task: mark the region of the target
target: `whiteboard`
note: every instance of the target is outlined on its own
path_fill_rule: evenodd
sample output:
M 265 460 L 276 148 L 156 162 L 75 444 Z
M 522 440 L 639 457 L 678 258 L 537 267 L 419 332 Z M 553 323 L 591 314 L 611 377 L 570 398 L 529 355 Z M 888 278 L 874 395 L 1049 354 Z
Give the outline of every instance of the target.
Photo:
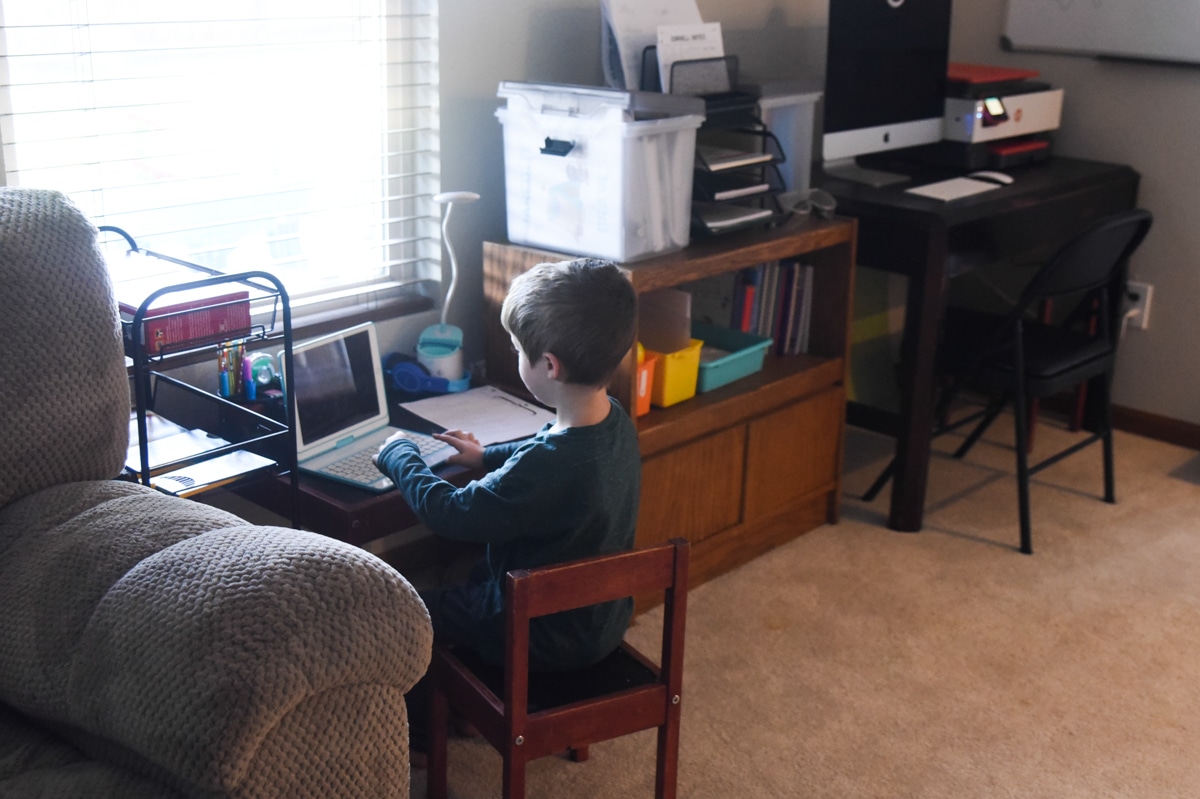
M 1196 0 L 1007 0 L 1005 36 L 1012 49 L 1056 51 L 1088 55 L 1157 60 L 1200 64 L 1200 3 Z

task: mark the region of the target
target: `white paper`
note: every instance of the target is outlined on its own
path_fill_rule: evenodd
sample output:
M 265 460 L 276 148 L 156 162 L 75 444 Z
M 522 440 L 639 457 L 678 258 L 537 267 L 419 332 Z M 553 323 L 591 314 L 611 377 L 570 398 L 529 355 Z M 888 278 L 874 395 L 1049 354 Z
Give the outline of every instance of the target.
M 944 201 L 949 201 L 1000 188 L 998 185 L 965 177 L 959 177 L 907 189 L 906 192 Z
M 164 464 L 185 459 L 224 446 L 228 446 L 230 442 L 199 429 L 194 429 L 149 440 L 147 446 L 147 453 L 151 470 Z M 140 449 L 136 440 L 128 447 L 126 468 L 135 472 L 141 472 Z
M 695 0 L 601 0 L 602 24 L 607 25 L 617 45 L 624 79 L 624 88 L 638 91 L 641 87 L 642 59 L 645 48 L 657 44 L 657 30 L 660 25 L 689 24 L 703 23 Z
M 461 392 L 449 393 L 410 402 L 401 403 L 401 407 L 429 421 L 448 429 L 459 429 L 472 433 L 485 445 L 511 441 L 531 436 L 540 430 L 546 423 L 555 421 L 555 413 L 492 386 L 484 386 Z
M 719 22 L 680 25 L 659 25 L 657 32 L 657 53 L 660 76 L 660 85 L 664 93 L 671 93 L 671 66 L 678 61 L 689 61 L 722 57 L 724 53 L 721 26 Z M 722 66 L 720 71 L 725 72 L 726 68 Z

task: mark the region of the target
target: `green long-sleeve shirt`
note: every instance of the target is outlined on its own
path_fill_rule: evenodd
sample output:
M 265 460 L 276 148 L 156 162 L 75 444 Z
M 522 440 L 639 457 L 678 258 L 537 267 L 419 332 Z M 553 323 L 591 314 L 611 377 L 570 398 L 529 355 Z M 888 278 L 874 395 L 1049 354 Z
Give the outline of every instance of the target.
M 412 442 L 396 441 L 384 448 L 378 459 L 380 469 L 394 481 L 415 513 L 432 532 L 455 540 L 487 544 L 486 602 L 478 619 L 500 633 L 494 640 L 502 640 L 503 577 L 508 572 L 633 548 L 640 487 L 640 457 L 634 423 L 614 400 L 609 415 L 599 424 L 551 433 L 549 424 L 528 440 L 486 447 L 484 455 L 485 476 L 459 489 L 434 475 L 420 458 Z M 542 618 L 531 625 L 531 663 L 542 669 L 581 667 L 602 658 L 620 644 L 632 614 L 632 600 L 627 599 Z M 480 652 L 489 662 L 500 663 L 501 650 Z

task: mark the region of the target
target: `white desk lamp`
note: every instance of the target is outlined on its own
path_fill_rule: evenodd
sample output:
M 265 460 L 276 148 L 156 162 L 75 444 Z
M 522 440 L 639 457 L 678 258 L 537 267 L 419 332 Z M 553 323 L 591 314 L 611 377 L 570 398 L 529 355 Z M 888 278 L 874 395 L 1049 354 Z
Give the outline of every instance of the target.
M 457 191 L 436 194 L 433 199 L 437 204 L 445 206 L 441 228 L 451 267 L 451 280 L 444 299 L 441 313 L 440 324 L 427 327 L 420 335 L 417 347 L 417 359 L 429 372 L 431 376 L 444 378 L 450 381 L 457 381 L 464 377 L 462 350 L 463 331 L 459 327 L 447 324 L 447 316 L 456 287 L 457 275 L 457 264 L 452 241 L 448 233 L 448 226 L 455 203 L 472 203 L 480 199 L 480 195 L 474 192 Z

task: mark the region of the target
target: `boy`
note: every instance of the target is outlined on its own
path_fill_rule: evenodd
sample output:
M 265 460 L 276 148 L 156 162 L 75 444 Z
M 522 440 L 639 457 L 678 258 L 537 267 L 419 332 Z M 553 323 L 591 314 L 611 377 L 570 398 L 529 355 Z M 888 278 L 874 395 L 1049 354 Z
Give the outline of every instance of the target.
M 455 429 L 436 436 L 459 450 L 448 462 L 492 471 L 460 489 L 434 476 L 418 456 L 416 446 L 401 433 L 387 440 L 376 457 L 377 468 L 393 480 L 413 510 L 431 531 L 451 539 L 488 544 L 486 554 L 466 583 L 440 587 L 424 594 L 437 639 L 476 650 L 488 663 L 501 664 L 504 649 L 503 582 L 507 572 L 633 548 L 640 486 L 640 456 L 634 423 L 605 390 L 609 380 L 635 341 L 636 296 L 628 280 L 614 264 L 590 258 L 538 265 L 514 280 L 502 307 L 501 320 L 517 355 L 521 380 L 538 401 L 555 410 L 557 419 L 526 441 L 483 447 L 471 433 Z M 530 630 L 530 667 L 538 671 L 582 668 L 602 659 L 620 644 L 632 614 L 631 598 L 535 619 Z M 414 691 L 409 703 L 414 752 L 423 751 L 425 697 Z

